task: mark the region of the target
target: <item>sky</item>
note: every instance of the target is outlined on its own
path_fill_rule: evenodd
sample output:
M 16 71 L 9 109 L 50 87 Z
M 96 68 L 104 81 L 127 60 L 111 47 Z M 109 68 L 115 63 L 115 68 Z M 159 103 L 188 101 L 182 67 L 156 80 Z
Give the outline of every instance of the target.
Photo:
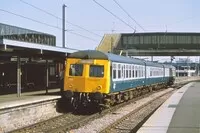
M 57 46 L 62 47 L 62 32 L 60 28 L 62 28 L 62 20 L 58 18 L 62 18 L 62 5 L 64 4 L 67 6 L 65 11 L 66 15 L 66 43 L 66 47 L 78 49 L 82 50 L 89 49 L 95 49 L 98 45 L 102 39 L 104 34 L 113 33 L 133 33 L 135 28 L 137 33 L 142 32 L 200 32 L 200 17 L 199 17 L 200 7 L 199 9 L 200 1 L 198 0 L 129 0 L 116 0 L 130 15 L 137 23 L 134 21 L 125 13 L 119 7 L 113 0 L 95 0 L 102 5 L 107 9 L 116 15 L 121 21 L 112 15 L 92 0 L 1 0 L 0 9 L 0 23 L 3 23 L 43 32 L 55 35 L 57 40 Z M 6 12 L 7 11 L 27 17 L 41 22 L 46 24 L 39 23 L 22 18 Z M 36 9 L 37 8 L 41 9 L 47 12 L 46 14 L 40 10 Z M 33 7 L 28 4 L 34 5 L 36 8 Z M 169 59 L 169 56 L 164 58 Z M 78 27 L 72 25 L 78 25 Z

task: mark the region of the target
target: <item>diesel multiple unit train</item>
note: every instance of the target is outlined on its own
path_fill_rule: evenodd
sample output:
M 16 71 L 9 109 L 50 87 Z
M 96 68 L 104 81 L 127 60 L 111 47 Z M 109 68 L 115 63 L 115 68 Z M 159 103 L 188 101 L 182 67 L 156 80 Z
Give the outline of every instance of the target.
M 144 93 L 146 93 L 155 89 L 163 87 L 172 85 L 174 83 L 175 69 L 173 66 L 141 60 L 113 54 L 109 53 L 104 53 L 99 51 L 91 50 L 85 50 L 73 53 L 68 57 L 66 61 L 66 65 L 64 77 L 64 86 L 63 97 L 69 100 L 72 105 L 76 108 L 80 106 L 86 106 L 91 103 L 95 103 L 98 105 L 103 105 L 108 106 L 125 101 L 126 101 Z

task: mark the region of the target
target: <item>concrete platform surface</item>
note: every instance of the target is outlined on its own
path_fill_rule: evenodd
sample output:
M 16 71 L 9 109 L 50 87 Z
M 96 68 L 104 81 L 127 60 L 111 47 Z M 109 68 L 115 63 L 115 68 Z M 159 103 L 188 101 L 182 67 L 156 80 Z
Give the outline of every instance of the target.
M 138 131 L 137 133 L 199 133 L 200 131 L 200 82 L 194 82 L 186 85 L 175 92 L 159 109 L 155 111 L 155 112 L 143 125 Z
M 56 99 L 59 99 L 61 97 L 59 91 L 60 93 L 60 89 L 50 89 L 52 90 L 48 90 L 48 94 L 47 95 L 45 90 L 32 92 L 21 93 L 23 94 L 19 97 L 17 97 L 17 94 L 1 95 L 0 96 L 0 110 L 2 109 L 11 108 L 19 106 L 21 106 L 34 103 L 45 101 Z

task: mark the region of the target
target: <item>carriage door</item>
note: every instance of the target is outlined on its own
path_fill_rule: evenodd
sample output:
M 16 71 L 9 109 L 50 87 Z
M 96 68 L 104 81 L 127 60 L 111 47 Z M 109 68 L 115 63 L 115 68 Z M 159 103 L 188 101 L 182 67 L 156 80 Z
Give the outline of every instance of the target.
M 164 82 L 164 70 L 165 72 L 164 68 L 165 68 L 163 64 L 162 73 L 162 82 Z
M 165 66 L 164 69 L 164 81 L 166 81 L 165 74 L 166 76 L 165 71 Z
M 144 85 L 146 85 L 147 75 L 147 67 L 145 62 L 144 69 L 145 75 L 144 73 L 145 78 Z

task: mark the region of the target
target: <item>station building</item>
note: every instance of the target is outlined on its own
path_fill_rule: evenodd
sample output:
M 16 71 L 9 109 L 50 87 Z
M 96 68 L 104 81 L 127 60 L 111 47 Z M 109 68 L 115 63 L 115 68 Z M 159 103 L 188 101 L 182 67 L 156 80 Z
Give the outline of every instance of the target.
M 199 62 L 194 62 L 191 60 L 187 58 L 179 58 L 179 60 L 174 63 L 171 64 L 176 67 L 176 75 L 177 77 L 181 77 L 185 76 L 183 77 L 199 76 L 199 72 L 200 68 L 199 69 L 200 65 Z M 170 64 L 172 63 L 167 63 Z
M 176 76 L 178 77 L 185 76 L 189 77 L 194 76 L 198 76 L 199 74 L 199 67 L 198 69 L 199 65 L 198 63 L 174 63 L 176 64 L 172 64 L 176 67 Z
M 56 37 L 53 35 L 36 31 L 18 27 L 0 23 L 0 94 L 17 93 L 19 94 L 24 91 L 38 90 L 43 89 L 60 87 L 59 84 L 59 73 L 64 67 L 64 63 L 67 55 L 72 52 L 77 50 L 58 47 L 56 45 Z

